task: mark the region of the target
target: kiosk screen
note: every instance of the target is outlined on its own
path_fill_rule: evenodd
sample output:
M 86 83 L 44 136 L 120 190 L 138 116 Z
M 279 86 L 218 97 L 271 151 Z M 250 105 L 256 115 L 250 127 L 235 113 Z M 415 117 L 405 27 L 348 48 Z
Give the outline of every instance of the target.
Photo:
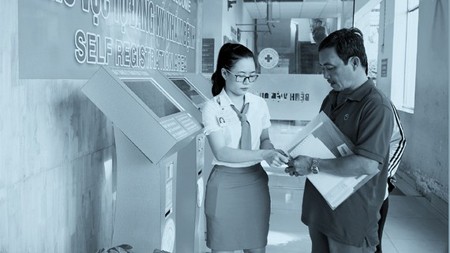
M 179 79 L 170 78 L 170 80 L 187 96 L 198 108 L 202 103 L 206 102 L 203 100 L 205 100 L 191 85 L 191 84 L 184 79 L 183 78 Z
M 178 108 L 158 89 L 153 81 L 149 80 L 126 80 L 124 82 L 126 86 L 134 92 L 136 96 L 140 98 L 144 104 L 154 112 L 160 118 L 180 112 L 179 108 Z

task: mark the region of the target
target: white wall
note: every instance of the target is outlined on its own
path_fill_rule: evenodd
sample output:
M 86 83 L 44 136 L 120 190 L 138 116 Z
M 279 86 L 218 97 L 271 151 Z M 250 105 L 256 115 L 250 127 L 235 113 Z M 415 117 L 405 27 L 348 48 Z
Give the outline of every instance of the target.
M 235 35 L 230 31 L 232 26 L 235 30 L 239 28 L 246 31 L 254 29 L 252 26 L 237 26 L 237 24 L 251 24 L 254 22 L 251 18 L 243 4 L 243 0 L 237 0 L 237 3 L 233 5 L 233 7 L 228 10 L 227 5 L 227 1 L 215 0 L 203 0 L 202 9 L 203 7 L 202 28 L 202 32 L 198 38 L 215 38 L 215 45 L 214 49 L 215 59 L 214 66 L 216 65 L 218 53 L 224 42 L 224 36 L 230 39 L 235 39 Z M 254 37 L 252 32 L 242 32 L 240 43 L 246 46 L 251 50 L 254 51 Z M 207 74 L 206 74 L 207 78 L 211 77 Z
M 100 247 L 107 247 L 110 241 L 112 231 L 113 197 L 113 161 L 114 145 L 111 125 L 102 114 L 79 90 L 86 80 L 19 80 L 18 55 L 18 1 L 3 1 L 0 10 L 0 44 L 2 48 L 0 56 L 0 142 L 0 252 L 94 252 Z
M 404 156 L 401 165 L 399 174 L 407 178 L 415 188 L 427 197 L 433 202 L 441 200 L 448 203 L 449 156 L 449 105 L 448 101 L 449 81 L 449 5 L 447 0 L 420 1 L 419 10 L 419 17 L 417 62 L 415 108 L 413 114 L 401 112 L 400 116 L 406 132 L 407 144 Z M 386 6 L 382 5 L 380 10 L 386 10 L 386 17 L 382 12 L 380 20 L 380 35 L 385 34 L 384 39 L 380 36 L 380 44 L 379 59 L 388 59 L 388 71 L 387 77 L 380 77 L 380 71 L 377 80 L 378 85 L 387 95 L 394 95 L 395 87 L 403 84 L 396 82 L 398 73 L 393 73 L 392 66 L 397 64 L 393 58 L 395 54 L 395 46 L 400 46 L 398 40 L 393 40 L 397 28 L 394 25 L 394 1 L 383 1 Z

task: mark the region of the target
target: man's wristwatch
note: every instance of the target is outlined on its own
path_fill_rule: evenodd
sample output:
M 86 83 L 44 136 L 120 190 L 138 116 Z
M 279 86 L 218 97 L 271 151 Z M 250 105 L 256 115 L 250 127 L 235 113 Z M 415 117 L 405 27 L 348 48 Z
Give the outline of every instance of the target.
M 313 174 L 318 174 L 319 172 L 319 163 L 318 159 L 314 159 L 313 157 L 312 161 L 311 168 L 310 168 Z

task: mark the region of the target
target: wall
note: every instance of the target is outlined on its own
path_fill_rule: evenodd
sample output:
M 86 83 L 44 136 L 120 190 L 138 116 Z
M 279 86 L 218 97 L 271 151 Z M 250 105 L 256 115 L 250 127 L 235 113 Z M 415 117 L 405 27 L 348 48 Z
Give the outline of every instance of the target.
M 400 116 L 406 132 L 407 144 L 399 173 L 419 191 L 433 202 L 443 201 L 448 203 L 448 175 L 449 163 L 448 159 L 449 149 L 448 137 L 449 129 L 448 95 L 449 87 L 449 32 L 449 11 L 448 0 L 431 0 L 429 1 L 420 1 L 419 16 L 416 86 L 415 106 L 414 113 L 400 112 Z M 383 1 L 380 9 L 387 12 L 386 16 L 382 12 L 380 22 L 380 34 L 386 36 L 380 38 L 381 43 L 379 59 L 388 58 L 388 76 L 384 78 L 378 77 L 378 85 L 388 96 L 395 87 L 394 85 L 401 85 L 395 81 L 395 76 L 392 72 L 392 65 L 396 64 L 393 58 L 393 46 L 399 41 L 388 41 L 395 33 L 393 21 L 394 11 L 394 1 Z
M 187 56 L 185 70 L 195 72 L 195 49 L 161 42 L 168 38 L 135 35 L 141 31 L 134 31 L 126 34 L 104 22 L 106 18 L 100 15 L 100 25 L 92 25 L 94 15 L 81 11 L 81 3 L 91 3 L 91 7 L 105 1 L 59 1 L 19 0 L 2 2 L 0 10 L 0 44 L 2 48 L 0 52 L 0 159 L 0 253 L 18 252 L 95 253 L 99 248 L 111 248 L 115 207 L 116 175 L 115 147 L 112 123 L 79 91 L 100 64 L 98 56 L 92 55 L 96 62 L 77 62 L 74 58 L 74 35 L 76 27 L 98 34 L 101 41 L 107 36 L 117 39 L 134 37 L 139 43 L 177 52 L 174 48 L 180 46 Z M 151 1 L 157 4 L 163 4 L 171 13 L 184 13 L 195 26 L 197 11 L 196 1 L 192 1 L 191 12 L 179 10 L 174 1 Z M 94 46 L 83 52 L 99 52 L 98 39 L 93 39 Z M 162 64 L 151 66 L 162 70 Z M 112 55 L 118 53 L 114 47 Z M 135 28 L 125 27 L 130 31 Z
M 372 78 L 376 78 L 377 73 L 378 55 L 378 49 L 379 43 L 378 39 L 379 35 L 379 23 L 380 19 L 379 14 L 379 0 L 371 0 L 370 2 L 366 3 L 366 5 L 355 13 L 355 27 L 359 28 L 362 32 L 364 36 L 364 44 L 368 60 L 368 76 Z
M 239 0 L 228 10 L 227 1 L 211 0 L 203 0 L 202 7 L 203 11 L 202 22 L 202 31 L 199 38 L 214 38 L 214 70 L 215 68 L 218 54 L 221 47 L 225 41 L 225 37 L 230 40 L 236 41 L 246 46 L 251 50 L 254 51 L 254 39 L 253 32 L 247 32 L 253 30 L 253 26 L 241 26 L 236 24 L 253 24 L 254 21 L 251 18 L 243 4 L 243 0 Z M 241 32 L 239 42 L 237 39 L 237 35 L 232 32 L 232 28 L 236 32 L 238 28 L 246 32 Z M 203 73 L 209 79 L 212 73 Z
M 254 33 L 250 31 L 254 30 L 252 26 L 242 25 L 245 24 L 253 24 L 253 21 L 245 8 L 242 0 L 238 0 L 232 7 L 228 9 L 227 5 L 227 1 L 219 1 L 222 2 L 222 20 L 218 20 L 222 27 L 222 39 L 224 35 L 225 36 L 230 39 L 238 42 L 246 46 L 254 52 L 254 41 L 253 43 Z M 237 29 L 239 29 L 247 32 L 240 32 L 240 38 L 237 38 Z M 219 42 L 219 49 L 221 45 Z
M 113 193 L 112 181 L 114 144 L 111 125 L 98 109 L 80 93 L 79 89 L 84 84 L 84 80 L 43 80 L 19 79 L 18 16 L 18 1 L 5 1 L 0 9 L 0 27 L 2 31 L 0 42 L 2 49 L 0 56 L 0 105 L 1 111 L 0 134 L 0 215 L 0 252 L 94 252 L 100 247 L 107 247 L 112 235 Z

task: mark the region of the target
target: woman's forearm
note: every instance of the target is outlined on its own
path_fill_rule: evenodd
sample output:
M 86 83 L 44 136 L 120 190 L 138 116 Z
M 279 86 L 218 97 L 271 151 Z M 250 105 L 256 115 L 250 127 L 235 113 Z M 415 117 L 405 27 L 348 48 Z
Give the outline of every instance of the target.
M 223 162 L 237 162 L 235 163 L 243 162 L 256 161 L 258 162 L 263 160 L 264 159 L 264 155 L 267 150 L 251 150 L 235 149 L 227 147 L 224 147 L 217 151 L 217 154 L 215 154 L 216 159 Z

